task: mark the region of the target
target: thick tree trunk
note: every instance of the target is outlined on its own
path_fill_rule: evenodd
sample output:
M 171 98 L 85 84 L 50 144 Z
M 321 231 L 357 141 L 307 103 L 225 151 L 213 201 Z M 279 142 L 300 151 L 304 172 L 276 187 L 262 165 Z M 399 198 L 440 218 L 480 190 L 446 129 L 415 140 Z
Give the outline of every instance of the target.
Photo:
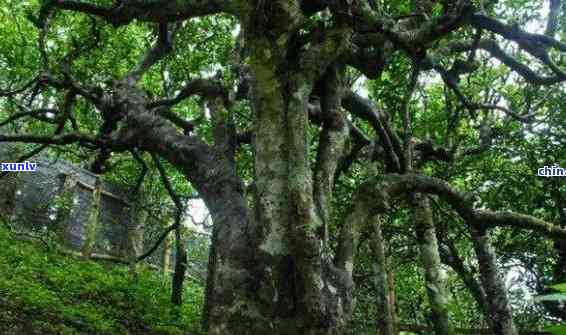
M 489 241 L 487 231 L 480 229 L 472 229 L 472 242 L 477 256 L 481 278 L 485 293 L 488 298 L 487 304 L 489 311 L 489 324 L 492 330 L 495 335 L 517 335 L 518 333 L 513 320 L 511 307 L 508 300 L 505 284 L 501 275 L 497 267 L 497 261 L 495 252 Z
M 442 276 L 441 262 L 432 214 L 429 201 L 424 195 L 418 194 L 414 194 L 411 199 L 412 211 L 412 219 L 415 225 L 421 260 L 424 270 L 425 284 L 432 314 L 432 320 L 436 335 L 449 335 L 451 332 L 448 318 L 447 303 L 447 294 L 444 282 Z
M 264 311 L 272 302 L 260 299 L 264 264 L 257 259 L 258 233 L 249 215 L 244 195 L 243 182 L 236 176 L 233 161 L 222 152 L 222 144 L 208 145 L 195 137 L 182 134 L 168 121 L 146 108 L 147 100 L 143 92 L 125 80 L 116 86 L 116 96 L 120 97 L 120 107 L 124 112 L 124 126 L 115 136 L 115 140 L 126 147 L 137 146 L 143 150 L 157 154 L 167 160 L 184 174 L 189 182 L 198 190 L 211 214 L 214 224 L 207 284 L 204 318 L 203 322 L 210 334 L 264 334 L 273 327 Z
M 327 85 L 321 85 L 324 117 L 322 134 L 328 147 L 318 159 L 317 165 L 322 172 L 313 177 L 309 156 L 309 98 L 316 84 L 329 66 L 323 61 L 330 58 L 320 56 L 322 52 L 339 53 L 342 47 L 338 36 L 302 59 L 292 59 L 280 45 L 288 43 L 291 35 L 285 33 L 275 39 L 264 34 L 247 38 L 252 76 L 252 107 L 254 115 L 254 127 L 252 143 L 254 156 L 254 215 L 248 212 L 243 186 L 236 174 L 233 159 L 233 134 L 228 120 L 229 114 L 220 103 L 211 104 L 214 145 L 206 144 L 194 137 L 182 135 L 169 123 L 146 109 L 142 92 L 126 84 L 115 89 L 121 97 L 125 97 L 126 125 L 120 133 L 120 140 L 160 155 L 181 171 L 199 192 L 211 213 L 214 224 L 209 264 L 203 325 L 211 335 L 271 334 L 339 334 L 353 311 L 353 283 L 350 272 L 345 269 L 345 263 L 333 262 L 325 245 L 325 231 L 331 187 L 348 128 L 340 109 L 340 77 L 343 69 L 337 67 L 328 72 Z M 284 16 L 286 10 L 297 12 L 298 8 L 282 8 Z M 297 19 L 289 14 L 290 21 Z
M 333 334 L 344 326 L 346 317 L 351 310 L 351 282 L 332 264 L 325 249 L 327 207 L 336 166 L 327 165 L 326 157 L 319 160 L 319 171 L 329 172 L 324 175 L 316 175 L 317 182 L 313 182 L 309 158 L 308 123 L 308 104 L 313 85 L 310 78 L 292 73 L 280 74 L 283 60 L 269 40 L 264 38 L 256 38 L 251 49 L 253 78 L 252 82 L 255 130 L 253 144 L 254 151 L 256 222 L 261 232 L 259 247 L 259 262 L 265 266 L 264 299 L 271 302 L 269 319 L 274 328 L 268 331 L 277 334 Z M 338 109 L 340 105 L 335 83 L 334 92 L 327 88 L 329 98 L 325 100 L 325 110 L 337 117 L 333 129 L 324 130 L 322 134 L 333 147 L 324 154 L 335 160 L 340 154 L 340 148 L 345 125 L 340 119 Z M 331 81 L 339 81 L 333 73 Z
M 372 265 L 374 273 L 374 284 L 376 292 L 376 307 L 377 333 L 380 335 L 394 335 L 397 333 L 395 329 L 394 308 L 390 293 L 390 283 L 385 250 L 385 241 L 383 237 L 381 217 L 376 216 L 373 228 L 372 236 L 370 243 L 373 258 Z

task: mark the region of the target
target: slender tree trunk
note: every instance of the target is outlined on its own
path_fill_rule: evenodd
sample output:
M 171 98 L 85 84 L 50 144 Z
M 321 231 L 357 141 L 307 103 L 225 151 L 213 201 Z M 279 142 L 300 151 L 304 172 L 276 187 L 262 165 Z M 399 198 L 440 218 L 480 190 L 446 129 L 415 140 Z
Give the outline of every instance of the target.
M 566 239 L 556 239 L 554 242 L 554 249 L 556 253 L 556 259 L 553 271 L 553 283 L 556 284 L 566 283 Z M 559 184 L 551 181 L 550 183 L 551 191 L 550 191 L 553 198 L 558 215 L 558 221 L 561 228 L 566 227 L 566 201 L 560 191 Z M 566 308 L 561 304 L 556 302 L 552 302 L 544 302 L 544 306 L 555 316 L 566 319 Z
M 374 220 L 372 236 L 370 243 L 372 254 L 372 265 L 374 273 L 374 284 L 376 292 L 376 307 L 377 333 L 380 335 L 392 335 L 396 334 L 394 316 L 393 305 L 391 300 L 389 280 L 385 250 L 385 243 L 382 232 L 382 219 L 377 215 Z
M 70 214 L 72 209 L 74 193 L 74 189 L 77 183 L 77 176 L 75 172 L 71 172 L 65 176 L 61 193 L 57 196 L 57 226 L 57 236 L 58 240 L 62 246 L 67 246 L 66 235 L 67 237 L 67 226 Z
M 566 282 L 566 239 L 558 239 L 554 241 L 554 249 L 556 253 L 556 260 L 553 271 L 553 284 L 561 284 Z M 566 307 L 562 304 L 558 302 L 550 301 L 546 301 L 542 304 L 555 316 L 566 320 Z M 561 225 L 562 227 L 566 226 L 563 222 L 565 220 L 561 220 Z
M 143 229 L 147 216 L 147 212 L 142 209 L 143 190 L 132 200 L 132 206 L 130 209 L 130 213 L 128 223 L 126 253 L 126 257 L 130 264 L 130 277 L 135 277 L 137 269 L 137 258 L 142 252 L 143 233 Z
M 166 273 L 170 270 L 171 266 L 170 262 L 171 254 L 171 238 L 169 234 L 164 240 L 162 246 L 162 252 L 161 256 L 162 260 L 162 270 Z
M 412 219 L 415 225 L 417 239 L 419 246 L 421 260 L 424 270 L 425 284 L 430 305 L 434 330 L 436 335 L 447 335 L 451 333 L 448 316 L 447 303 L 447 294 L 444 281 L 443 283 L 440 257 L 433 219 L 429 201 L 425 196 L 418 194 L 414 194 L 411 200 L 412 204 Z
M 495 252 L 492 247 L 486 230 L 471 228 L 473 246 L 477 256 L 481 278 L 485 293 L 488 298 L 487 303 L 490 318 L 488 323 L 492 328 L 494 335 L 517 335 L 518 333 L 513 320 L 512 311 L 508 299 L 505 284 L 501 274 L 497 267 L 497 261 Z
M 390 309 L 391 320 L 394 326 L 394 334 L 398 334 L 399 330 L 397 326 L 397 309 L 396 304 L 397 304 L 396 300 L 395 279 L 395 273 L 393 267 L 391 254 L 386 259 L 388 286 L 388 295 L 389 299 Z
M 172 304 L 178 306 L 182 306 L 183 290 L 183 286 L 187 264 L 187 255 L 185 241 L 183 237 L 182 228 L 180 225 L 175 231 L 176 255 L 175 266 L 173 275 L 172 286 Z
M 458 275 L 470 292 L 474 298 L 485 319 L 488 324 L 491 320 L 490 311 L 488 307 L 487 298 L 483 288 L 479 282 L 474 276 L 472 272 L 468 269 L 459 255 L 456 246 L 450 241 L 446 241 L 446 249 L 442 249 L 441 256 L 443 263 L 451 267 Z
M 89 215 L 88 219 L 86 223 L 85 232 L 85 239 L 84 243 L 82 247 L 82 255 L 86 258 L 90 258 L 94 248 L 96 241 L 96 236 L 99 224 L 100 209 L 101 201 L 101 193 L 102 181 L 100 177 L 96 177 L 95 186 L 93 191 L 92 196 L 91 206 L 89 210 Z

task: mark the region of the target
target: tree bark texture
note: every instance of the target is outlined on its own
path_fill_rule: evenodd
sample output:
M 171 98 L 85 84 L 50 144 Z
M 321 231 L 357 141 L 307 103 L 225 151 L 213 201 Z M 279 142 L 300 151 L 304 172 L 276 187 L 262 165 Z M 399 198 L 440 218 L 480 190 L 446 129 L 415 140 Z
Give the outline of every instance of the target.
M 504 279 L 497 266 L 497 260 L 495 252 L 489 240 L 489 237 L 486 231 L 481 229 L 472 229 L 472 240 L 478 261 L 481 279 L 487 298 L 487 304 L 489 311 L 489 320 L 488 324 L 492 327 L 492 330 L 495 335 L 517 335 L 518 333 L 513 320 L 512 312 L 507 295 Z
M 387 261 L 385 241 L 383 237 L 381 217 L 375 217 L 373 226 L 372 237 L 370 241 L 370 245 L 373 259 L 372 261 L 374 284 L 376 292 L 376 305 L 377 333 L 380 335 L 393 335 L 397 334 L 395 329 L 394 306 L 390 292 L 390 273 L 387 267 Z
M 413 194 L 411 201 L 412 210 L 411 213 L 415 227 L 420 256 L 424 271 L 425 285 L 430 304 L 433 327 L 436 335 L 447 335 L 451 334 L 448 315 L 447 304 L 448 295 L 446 290 L 441 267 L 441 262 L 430 203 L 428 197 L 418 194 Z
M 176 255 L 175 264 L 172 281 L 172 290 L 171 301 L 173 305 L 178 306 L 182 306 L 183 296 L 183 284 L 185 279 L 185 275 L 187 266 L 187 254 L 185 240 L 182 233 L 182 227 L 178 227 L 175 231 Z

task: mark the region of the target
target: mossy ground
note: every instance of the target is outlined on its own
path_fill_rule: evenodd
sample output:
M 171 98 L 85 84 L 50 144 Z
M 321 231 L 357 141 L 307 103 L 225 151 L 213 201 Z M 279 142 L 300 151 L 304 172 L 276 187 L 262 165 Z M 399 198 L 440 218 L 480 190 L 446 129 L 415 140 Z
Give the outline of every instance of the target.
M 121 334 L 161 334 L 165 335 L 180 334 L 200 334 L 200 315 L 204 288 L 187 280 L 184 296 L 185 303 L 180 310 L 175 310 L 170 303 L 170 276 L 148 269 L 140 268 L 136 281 L 129 277 L 127 267 L 84 260 L 64 255 L 39 243 L 19 240 L 5 228 L 0 225 L 0 334 L 9 335 L 59 334 L 63 335 L 78 334 Z

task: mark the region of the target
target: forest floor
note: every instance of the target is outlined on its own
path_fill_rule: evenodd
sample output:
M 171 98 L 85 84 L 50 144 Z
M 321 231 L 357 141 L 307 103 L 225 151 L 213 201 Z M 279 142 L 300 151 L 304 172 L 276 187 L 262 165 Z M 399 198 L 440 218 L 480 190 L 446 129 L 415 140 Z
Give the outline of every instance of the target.
M 190 281 L 186 281 L 183 307 L 179 309 L 172 308 L 170 301 L 170 277 L 160 272 L 144 268 L 139 269 L 136 280 L 129 276 L 127 267 L 122 265 L 104 264 L 63 255 L 39 242 L 18 240 L 10 231 L 0 225 L 0 335 L 36 335 L 53 334 L 59 335 L 92 334 L 101 335 L 154 334 L 159 335 L 200 334 L 200 317 L 204 288 Z

